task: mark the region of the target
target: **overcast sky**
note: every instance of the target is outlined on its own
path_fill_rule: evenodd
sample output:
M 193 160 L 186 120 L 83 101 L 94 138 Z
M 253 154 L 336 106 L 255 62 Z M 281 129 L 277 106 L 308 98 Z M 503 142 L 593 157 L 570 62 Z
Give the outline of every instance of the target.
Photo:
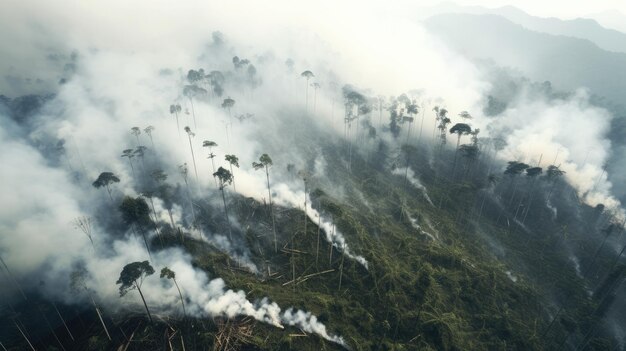
M 517 7 L 532 15 L 545 17 L 550 16 L 566 19 L 578 17 L 584 17 L 588 15 L 609 10 L 617 10 L 626 15 L 626 0 L 458 0 L 450 2 L 460 5 L 475 5 L 489 7 L 499 7 L 509 5 Z M 416 3 L 434 5 L 444 2 L 437 0 L 421 0 Z M 409 0 L 401 0 L 407 3 L 412 2 Z

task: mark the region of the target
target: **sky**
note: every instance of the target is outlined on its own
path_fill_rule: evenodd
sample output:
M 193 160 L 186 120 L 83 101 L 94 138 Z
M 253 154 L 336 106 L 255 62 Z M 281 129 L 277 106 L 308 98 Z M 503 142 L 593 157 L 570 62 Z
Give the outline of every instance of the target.
M 482 0 L 478 1 L 474 0 L 458 0 L 452 2 L 458 5 L 469 6 L 481 6 L 493 8 L 510 5 L 523 10 L 531 15 L 545 17 L 555 17 L 563 19 L 569 19 L 579 17 L 584 17 L 596 13 L 611 10 L 617 10 L 626 15 L 626 1 L 622 0 L 597 0 L 593 1 L 587 0 Z M 430 6 L 442 3 L 442 1 L 434 0 L 427 0 L 418 2 L 424 5 Z M 407 3 L 411 3 L 411 1 L 405 0 L 401 0 Z

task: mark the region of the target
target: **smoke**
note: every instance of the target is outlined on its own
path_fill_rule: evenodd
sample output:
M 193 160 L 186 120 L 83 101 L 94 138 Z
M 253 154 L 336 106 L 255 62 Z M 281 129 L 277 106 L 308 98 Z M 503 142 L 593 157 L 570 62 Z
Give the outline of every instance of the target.
M 209 198 L 218 209 L 219 199 L 207 150 L 201 146 L 204 139 L 217 142 L 215 163 L 228 169 L 223 156 L 235 153 L 241 165 L 233 170 L 238 194 L 267 201 L 266 175 L 251 166 L 265 152 L 274 159 L 270 182 L 274 199 L 279 205 L 299 206 L 306 194 L 292 190 L 282 170 L 292 160 L 302 159 L 302 150 L 284 142 L 303 127 L 298 124 L 307 114 L 321 130 L 341 135 L 341 97 L 330 83 L 350 83 L 376 95 L 392 96 L 423 87 L 422 100 L 440 102 L 454 114 L 467 109 L 475 115 L 474 125 L 494 136 L 505 136 L 509 146 L 500 154 L 503 160 L 517 159 L 535 163 L 543 153 L 543 165 L 554 158 L 585 202 L 616 206 L 620 203 L 611 196 L 611 185 L 602 169 L 612 147 L 605 137 L 611 117 L 605 110 L 592 106 L 583 90 L 572 98 L 555 101 L 521 99 L 495 119 L 480 116 L 490 82 L 475 66 L 431 37 L 420 25 L 398 15 L 397 7 L 365 6 L 355 2 L 321 1 L 302 7 L 283 0 L 270 5 L 252 1 L 171 4 L 140 1 L 131 5 L 119 0 L 101 4 L 52 2 L 39 3 L 8 0 L 0 4 L 0 52 L 5 59 L 0 64 L 0 93 L 13 97 L 28 93 L 55 93 L 54 97 L 28 126 L 17 126 L 5 115 L 0 116 L 0 190 L 5 204 L 0 211 L 0 254 L 23 285 L 33 289 L 45 277 L 44 295 L 75 303 L 66 283 L 75 265 L 84 264 L 92 277 L 88 284 L 111 310 L 141 306 L 135 293 L 120 299 L 114 283 L 125 263 L 148 259 L 142 242 L 128 233 L 113 233 L 103 222 L 93 227 L 98 252 L 95 256 L 87 238 L 70 224 L 76 216 L 106 216 L 111 207 L 105 191 L 92 188 L 91 183 L 101 171 L 112 171 L 123 180 L 112 187 L 115 200 L 122 194 L 136 196 L 152 169 L 163 168 L 170 183 L 185 186 L 176 166 L 187 163 L 193 197 Z M 243 291 L 228 290 L 222 278 L 209 279 L 204 272 L 192 268 L 189 255 L 173 248 L 153 254 L 154 267 L 172 267 L 194 316 L 248 316 L 276 326 L 292 325 L 343 345 L 342 338 L 330 335 L 310 312 L 285 310 L 267 299 L 250 302 Z M 227 77 L 222 98 L 209 95 L 191 100 L 181 94 L 188 69 L 221 70 Z M 179 310 L 179 296 L 169 281 L 149 277 L 143 282 L 149 305 L 162 312 Z M 123 149 L 152 144 L 144 132 L 137 141 L 129 131 L 132 126 L 143 128 L 153 125 L 154 150 L 145 156 L 146 168 L 135 158 L 136 178 L 125 160 L 119 157 Z M 368 262 L 356 253 L 330 220 L 321 216 L 320 223 L 328 242 L 367 268 Z M 239 243 L 227 241 L 224 233 L 204 233 L 207 241 L 255 269 Z M 298 73 L 310 69 L 322 87 L 317 95 L 315 113 L 305 107 L 306 82 Z M 49 140 L 67 140 L 66 155 L 78 177 L 51 158 Z M 233 67 L 231 59 L 234 55 L 248 59 L 256 68 L 254 79 Z M 177 226 L 188 222 L 189 206 L 182 201 L 172 207 Z M 168 223 L 170 216 L 161 200 L 154 199 L 158 219 Z M 181 103 L 180 128 L 168 108 L 171 103 Z M 231 112 L 221 107 L 222 100 L 230 95 L 236 102 Z M 316 157 L 316 177 L 323 177 L 324 162 Z M 308 206 L 306 213 L 316 223 L 321 213 Z M 255 116 L 242 122 L 230 117 L 249 113 Z M 434 119 L 426 117 L 425 132 L 434 129 Z M 180 130 L 188 125 L 195 134 L 192 138 Z M 284 64 L 288 58 L 295 62 L 292 71 Z
M 433 202 L 429 196 L 426 188 L 415 175 L 415 173 L 409 166 L 408 170 L 405 166 L 405 168 L 396 168 L 392 170 L 392 174 L 404 177 L 406 173 L 407 180 L 411 183 L 412 186 L 421 191 L 424 197 L 428 203 L 432 206 L 434 206 Z
M 500 153 L 501 159 L 522 161 L 532 166 L 541 166 L 545 168 L 552 164 L 559 166 L 565 173 L 565 178 L 576 190 L 582 201 L 592 206 L 602 203 L 609 208 L 615 209 L 622 205 L 611 193 L 612 186 L 604 169 L 611 152 L 611 143 L 607 136 L 612 116 L 607 110 L 591 105 L 587 91 L 581 89 L 568 98 L 552 100 L 537 98 L 531 100 L 523 93 L 515 104 L 493 119 L 488 127 L 490 135 L 501 137 L 507 141 L 507 147 Z

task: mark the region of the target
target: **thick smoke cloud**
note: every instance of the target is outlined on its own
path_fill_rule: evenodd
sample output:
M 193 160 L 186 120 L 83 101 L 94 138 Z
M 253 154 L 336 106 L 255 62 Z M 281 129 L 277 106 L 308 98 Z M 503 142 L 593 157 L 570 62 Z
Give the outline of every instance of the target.
M 225 154 L 237 154 L 241 167 L 234 170 L 238 194 L 267 201 L 265 174 L 250 166 L 263 153 L 269 153 L 277 165 L 271 169 L 273 194 L 278 205 L 299 206 L 305 195 L 302 187 L 287 180 L 279 167 L 301 157 L 295 149 L 281 144 L 281 126 L 298 119 L 290 114 L 304 115 L 305 81 L 298 74 L 309 68 L 322 87 L 317 97 L 316 124 L 340 136 L 342 129 L 339 91 L 330 88 L 332 82 L 349 83 L 375 95 L 398 95 L 418 88 L 428 110 L 436 104 L 445 105 L 453 115 L 467 109 L 475 116 L 473 124 L 494 136 L 505 136 L 508 142 L 501 159 L 537 160 L 543 152 L 544 165 L 559 152 L 557 160 L 585 202 L 617 206 L 602 167 L 611 150 L 605 136 L 611 115 L 589 104 L 584 92 L 556 104 L 541 100 L 521 102 L 491 120 L 480 115 L 490 83 L 472 63 L 446 49 L 417 24 L 390 11 L 344 3 L 320 1 L 305 8 L 284 1 L 272 5 L 250 1 L 169 4 L 156 2 L 107 2 L 102 4 L 57 2 L 35 3 L 8 1 L 0 5 L 0 52 L 5 57 L 0 92 L 12 98 L 28 92 L 57 94 L 32 121 L 26 135 L 5 116 L 0 118 L 0 192 L 6 205 L 0 208 L 0 253 L 22 284 L 46 275 L 46 295 L 70 302 L 66 279 L 77 264 L 84 264 L 92 276 L 88 284 L 111 309 L 141 305 L 134 293 L 120 299 L 114 282 L 125 263 L 148 259 L 142 243 L 129 234 L 113 239 L 102 224 L 94 227 L 95 246 L 103 250 L 95 256 L 87 238 L 70 223 L 77 216 L 94 216 L 109 201 L 104 191 L 93 189 L 90 184 L 102 170 L 114 172 L 123 180 L 113 187 L 114 196 L 135 195 L 142 190 L 133 180 L 131 168 L 119 155 L 123 149 L 136 147 L 137 141 L 129 132 L 131 127 L 154 126 L 154 149 L 145 157 L 149 166 L 162 166 L 172 183 L 184 184 L 176 166 L 187 163 L 193 192 L 207 195 L 220 207 L 204 140 L 215 141 L 220 166 Z M 224 316 L 247 315 L 276 326 L 293 325 L 341 344 L 343 339 L 330 335 L 310 312 L 285 310 L 268 300 L 248 301 L 244 292 L 229 290 L 220 278 L 211 279 L 192 267 L 186 253 L 170 249 L 154 254 L 153 266 L 173 268 L 189 302 L 191 312 L 198 316 Z M 254 90 L 244 83 L 245 77 L 233 72 L 224 92 L 236 101 L 232 115 L 255 114 L 245 122 L 235 121 L 216 99 L 190 101 L 181 95 L 182 83 L 188 69 L 233 71 L 232 56 L 247 57 L 257 68 L 259 85 Z M 155 278 L 145 280 L 145 290 L 153 293 L 151 305 L 163 313 L 179 310 L 178 294 L 170 283 Z M 45 158 L 50 153 L 34 146 L 61 139 L 66 141 L 67 161 L 79 175 L 77 182 L 66 165 Z M 329 241 L 365 266 L 369 264 L 337 230 L 332 238 L 332 223 L 322 217 L 321 223 Z M 176 129 L 176 118 L 167 110 L 173 102 L 196 114 L 180 114 L 180 126 L 190 126 L 196 136 L 190 139 L 196 156 L 197 180 L 187 135 Z M 224 242 L 226 233 L 202 233 L 219 249 L 232 254 L 235 243 Z M 184 223 L 189 213 L 178 203 L 173 214 L 177 223 Z M 155 202 L 158 218 L 169 223 L 169 214 L 158 198 Z M 424 131 L 433 130 L 434 118 L 427 110 Z M 306 212 L 315 223 L 319 214 L 310 207 Z M 295 67 L 291 72 L 283 63 L 292 58 Z M 151 141 L 142 133 L 139 143 L 149 146 Z M 12 32 L 23 45 L 13 45 Z M 411 182 L 418 188 L 419 180 L 410 175 Z M 138 173 L 146 172 L 135 159 Z M 222 31 L 224 42 L 212 32 Z

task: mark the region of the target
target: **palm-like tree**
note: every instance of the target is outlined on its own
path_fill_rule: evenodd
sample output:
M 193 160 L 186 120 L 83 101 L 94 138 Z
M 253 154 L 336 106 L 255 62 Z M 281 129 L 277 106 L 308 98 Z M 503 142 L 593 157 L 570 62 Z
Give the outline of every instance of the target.
M 232 108 L 235 104 L 235 100 L 230 97 L 226 97 L 228 98 L 224 99 L 221 106 L 226 109 L 228 110 L 230 123 L 232 126 L 232 115 L 231 110 Z
M 236 193 L 236 189 L 234 173 L 232 167 L 234 166 L 238 168 L 239 168 L 239 160 L 237 156 L 233 155 L 225 155 L 225 160 L 229 163 L 230 169 L 231 175 L 232 173 L 233 188 Z
M 306 109 L 307 114 L 308 112 L 308 94 L 309 80 L 314 77 L 314 75 L 310 70 L 306 70 L 301 73 L 301 76 L 305 78 L 306 80 L 306 105 L 305 103 Z
M 419 108 L 417 104 L 413 101 L 412 101 L 406 104 L 406 111 L 409 115 L 409 117 L 403 117 L 403 122 L 409 122 L 409 127 L 407 132 L 407 136 L 406 143 L 408 143 L 409 138 L 412 124 L 414 120 L 414 115 L 419 113 Z
M 142 165 L 142 167 L 145 175 L 145 159 L 144 161 L 145 152 L 147 149 L 148 148 L 142 145 L 140 145 L 134 150 L 134 154 L 138 156 L 140 158 Z
M 440 131 L 440 135 L 441 149 L 447 142 L 446 134 L 447 126 L 447 125 L 451 123 L 451 120 L 447 117 L 447 113 L 448 111 L 444 108 L 442 108 L 438 110 L 438 121 L 439 123 L 437 127 Z
M 198 176 L 194 153 L 192 144 L 191 139 L 191 138 L 195 136 L 195 133 L 192 132 L 189 126 L 186 126 L 184 129 L 188 136 L 189 144 L 191 152 L 192 160 L 194 165 L 194 169 L 196 177 L 196 180 L 198 180 Z
M 131 149 L 126 149 L 124 150 L 123 151 L 121 157 L 126 157 L 128 160 L 133 174 L 133 178 L 137 177 L 136 176 L 134 169 L 133 162 L 132 164 L 132 159 L 135 156 L 133 151 L 135 150 Z
M 526 169 L 526 176 L 533 179 L 530 188 L 528 198 L 528 202 L 522 222 L 524 224 L 529 211 L 530 211 L 532 203 L 534 185 L 538 176 L 542 174 L 543 170 L 541 167 L 530 167 Z M 521 206 L 522 199 L 520 199 L 520 203 L 516 211 L 516 215 L 518 210 Z
M 179 172 L 183 178 L 186 185 L 188 200 L 190 204 L 190 207 L 192 215 L 193 224 L 195 225 L 196 221 L 194 208 L 190 190 L 188 182 L 188 168 L 186 163 L 183 164 L 178 166 L 179 168 Z
M 170 186 L 164 183 L 167 179 L 167 175 L 161 169 L 156 169 L 151 172 L 151 178 L 155 181 L 156 185 L 155 191 L 158 192 L 159 196 L 164 202 L 164 206 L 167 210 L 171 223 L 172 229 L 176 228 L 173 218 L 171 202 L 170 197 L 170 191 L 169 193 Z
M 460 144 L 460 140 L 463 135 L 469 135 L 473 132 L 472 131 L 471 127 L 467 124 L 463 123 L 457 123 L 449 130 L 450 134 L 457 134 L 457 142 L 453 166 L 453 177 L 455 172 L 456 166 L 457 156 Z
M 277 242 L 275 225 L 275 221 L 273 213 L 272 200 L 270 184 L 269 175 L 269 169 L 273 164 L 272 160 L 268 154 L 262 154 L 259 159 L 259 162 L 253 162 L 252 165 L 255 170 L 264 169 L 266 174 L 268 194 L 268 198 L 270 209 L 270 214 L 272 218 L 274 239 L 275 251 L 277 253 Z
M 152 322 L 152 318 L 141 289 L 142 284 L 145 277 L 152 275 L 155 271 L 148 261 L 141 262 L 134 262 L 126 265 L 123 269 L 117 282 L 115 283 L 120 284 L 119 292 L 121 297 L 131 290 L 137 289 L 145 306 L 150 322 Z
M 218 170 L 212 175 L 218 179 L 219 179 L 219 188 L 221 192 L 223 200 L 224 209 L 229 231 L 229 237 L 232 242 L 232 232 L 228 214 L 226 201 L 225 198 L 225 190 L 224 192 L 225 187 L 232 183 L 233 178 L 231 172 L 226 169 L 220 166 Z
M 178 291 L 181 303 L 185 317 L 186 317 L 186 313 L 184 301 L 181 291 L 178 285 L 176 279 L 176 273 L 167 267 L 165 267 L 161 269 L 160 278 L 162 278 L 171 279 L 174 283 Z
M 170 104 L 170 114 L 174 114 L 176 118 L 177 128 L 179 136 L 180 137 L 181 136 L 180 132 L 179 119 L 179 114 L 182 110 L 182 108 L 180 104 L 175 104 L 177 105 L 172 104 L 171 106 Z
M 155 127 L 151 125 L 150 125 L 145 128 L 144 127 L 144 132 L 149 136 L 153 150 L 154 151 L 156 150 L 154 144 L 153 140 L 152 133 L 155 129 Z
M 218 146 L 218 144 L 214 142 L 209 140 L 205 140 L 204 142 L 203 140 L 203 147 L 207 147 L 209 151 L 209 156 L 207 157 L 211 160 L 213 172 L 214 174 L 216 171 L 214 162 L 214 158 L 216 157 L 216 155 L 212 153 L 212 148 Z M 216 181 L 216 187 L 217 185 L 217 179 Z M 215 175 L 214 178 L 215 180 Z
M 136 137 L 137 141 L 137 145 L 140 145 L 139 138 L 140 133 L 141 135 L 141 129 L 138 127 L 132 127 L 131 130 L 131 134 L 132 134 Z
M 316 100 L 317 90 L 322 86 L 319 83 L 315 82 L 310 85 L 314 88 L 314 114 L 316 111 Z
M 98 177 L 92 184 L 95 188 L 100 188 L 105 187 L 110 197 L 111 201 L 113 201 L 110 186 L 111 184 L 120 182 L 120 179 L 114 173 L 110 172 L 102 172 Z
M 195 114 L 195 110 L 193 102 L 193 97 L 200 95 L 205 94 L 208 92 L 206 90 L 195 85 L 186 85 L 183 90 L 183 94 L 188 97 L 189 100 L 192 108 L 192 114 L 194 123 L 194 127 L 197 128 L 197 126 Z
M 90 298 L 99 318 L 101 324 L 109 340 L 113 340 L 112 339 L 104 321 L 100 310 L 91 292 L 86 283 L 89 274 L 83 266 L 79 266 L 76 270 L 72 271 L 70 275 L 70 285 L 73 291 L 77 291 L 84 290 Z
M 505 175 L 511 176 L 511 184 L 513 188 L 509 202 L 509 206 L 512 202 L 516 191 L 517 184 L 516 182 L 517 176 L 529 168 L 529 165 L 522 162 L 513 161 L 509 161 L 507 167 L 504 172 Z

